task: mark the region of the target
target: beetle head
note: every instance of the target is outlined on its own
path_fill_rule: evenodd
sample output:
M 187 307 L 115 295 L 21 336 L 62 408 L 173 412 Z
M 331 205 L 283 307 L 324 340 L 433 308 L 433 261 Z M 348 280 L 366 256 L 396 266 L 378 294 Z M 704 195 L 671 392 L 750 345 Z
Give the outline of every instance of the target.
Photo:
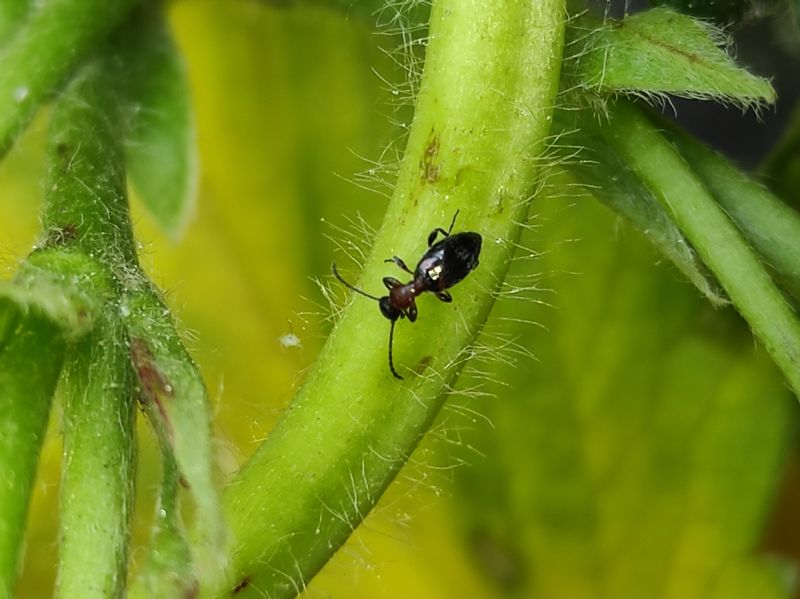
M 389 296 L 382 296 L 378 301 L 381 312 L 384 317 L 391 321 L 395 321 L 401 316 L 402 312 L 392 305 L 391 301 Z

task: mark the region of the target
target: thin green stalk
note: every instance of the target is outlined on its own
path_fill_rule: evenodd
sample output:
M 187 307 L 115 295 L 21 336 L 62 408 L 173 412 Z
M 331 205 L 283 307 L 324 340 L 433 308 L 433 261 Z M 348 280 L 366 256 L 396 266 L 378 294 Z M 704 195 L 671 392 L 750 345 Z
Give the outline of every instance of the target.
M 207 591 L 209 595 L 289 597 L 299 593 L 366 515 L 427 431 L 470 353 L 470 347 L 485 320 L 504 277 L 534 190 L 538 163 L 548 133 L 557 90 L 565 15 L 564 0 L 544 0 L 534 3 L 521 0 L 437 0 L 432 6 L 429 45 L 416 111 L 394 195 L 359 284 L 373 295 L 385 292 L 380 278 L 394 272 L 383 260 L 397 254 L 411 263 L 424 251 L 427 234 L 436 227 L 446 227 L 456 210 L 460 210 L 455 230 L 475 230 L 484 236 L 480 267 L 453 290 L 454 303 L 445 305 L 428 296 L 419 300 L 420 314 L 417 324 L 399 321 L 395 337 L 395 363 L 406 380 L 398 381 L 390 374 L 387 363 L 388 324 L 373 301 L 355 295 L 331 334 L 309 379 L 274 431 L 222 496 L 232 534 L 232 564 Z
M 668 209 L 681 230 L 726 291 L 729 297 L 780 368 L 796 395 L 800 396 L 800 325 L 796 316 L 757 258 L 740 231 L 675 149 L 636 107 L 621 100 L 612 109 L 610 126 L 600 129 L 605 138 L 628 162 Z
M 59 565 L 56 583 L 56 596 L 65 598 L 120 597 L 125 590 L 135 467 L 134 409 L 132 375 L 124 329 L 111 314 L 91 334 L 71 348 L 60 389 L 64 404 L 64 455 L 59 518 Z
M 796 299 L 800 300 L 800 213 L 777 198 L 763 186 L 736 168 L 725 158 L 675 127 L 666 127 L 664 131 L 665 136 L 674 144 L 696 172 L 719 204 L 740 228 L 749 241 L 771 267 L 777 271 Z
M 53 394 L 61 367 L 64 351 L 64 342 L 56 325 L 35 312 L 29 312 L 10 328 L 7 344 L 0 344 L 0 473 L 0 578 L 0 597 L 12 597 L 30 497 Z M 17 310 L 4 302 L 0 308 L 3 313 Z
M 122 20 L 135 4 L 136 0 L 51 0 L 35 4 L 37 8 L 7 45 L 0 51 L 0 158 L 9 150 L 17 136 L 29 122 L 41 104 L 67 79 L 69 75 L 104 39 Z
M 64 405 L 64 455 L 60 507 L 59 564 L 56 586 L 57 597 L 104 597 L 121 595 L 125 588 L 134 470 L 134 386 L 127 332 L 121 320 L 116 296 L 107 297 L 100 316 L 91 333 L 70 347 L 60 390 Z M 87 254 L 100 261 L 105 269 L 112 273 L 117 288 L 139 282 L 125 196 L 119 113 L 104 63 L 88 65 L 65 91 L 53 114 L 48 144 L 49 166 L 43 218 L 47 246 Z

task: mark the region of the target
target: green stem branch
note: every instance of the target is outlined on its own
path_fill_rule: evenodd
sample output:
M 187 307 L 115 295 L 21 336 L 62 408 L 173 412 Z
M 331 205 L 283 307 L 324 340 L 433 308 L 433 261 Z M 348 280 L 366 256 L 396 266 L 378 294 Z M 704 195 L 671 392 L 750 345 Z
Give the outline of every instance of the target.
M 678 226 L 726 291 L 731 300 L 783 372 L 794 392 L 800 398 L 800 325 L 794 313 L 739 230 L 701 182 L 688 167 L 681 156 L 640 111 L 628 102 L 619 101 L 611 112 L 611 126 L 600 129 L 605 138 L 630 164 L 670 211 Z
M 121 595 L 125 589 L 134 468 L 134 388 L 127 333 L 120 319 L 116 293 L 108 295 L 92 332 L 69 348 L 61 390 L 64 403 L 64 455 L 60 508 L 60 543 L 56 595 L 63 597 L 104 597 Z M 49 164 L 43 221 L 48 246 L 97 258 L 118 289 L 137 282 L 136 260 L 125 194 L 119 115 L 104 63 L 87 65 L 66 90 L 53 113 L 48 144 Z

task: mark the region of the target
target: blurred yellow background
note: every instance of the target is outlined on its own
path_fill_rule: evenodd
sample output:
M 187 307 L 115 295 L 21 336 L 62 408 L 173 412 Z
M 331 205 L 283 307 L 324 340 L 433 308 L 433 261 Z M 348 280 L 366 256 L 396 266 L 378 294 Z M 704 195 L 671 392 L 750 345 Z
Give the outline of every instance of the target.
M 477 361 L 427 439 L 376 510 L 309 588 L 309 597 L 434 598 L 535 597 L 790 597 L 793 567 L 763 540 L 772 509 L 794 441 L 798 408 L 779 375 L 734 313 L 714 310 L 637 236 L 585 193 L 557 178 L 534 204 L 523 258 L 512 267 L 513 294 L 501 299 L 487 327 Z M 390 168 L 411 113 L 394 108 L 404 73 L 384 50 L 396 50 L 401 38 L 380 33 L 367 21 L 330 8 L 259 1 L 180 0 L 170 5 L 170 20 L 187 65 L 196 111 L 200 182 L 196 215 L 179 245 L 171 244 L 134 199 L 133 210 L 142 263 L 163 290 L 187 333 L 187 345 L 201 365 L 213 402 L 219 463 L 226 476 L 235 471 L 265 437 L 301 383 L 327 333 L 329 308 L 314 279 L 326 281 L 337 244 L 368 244 L 357 222 L 376 227 L 386 206 L 385 188 L 364 189 L 358 176 L 383 161 Z M 0 167 L 0 269 L 7 276 L 36 240 L 46 114 L 41 116 Z M 30 523 L 20 597 L 49 597 L 54 573 L 60 442 L 57 408 L 43 456 Z M 159 472 L 153 441 L 142 426 L 134 560 L 146 539 Z M 298 336 L 299 346 L 280 343 L 288 333 Z

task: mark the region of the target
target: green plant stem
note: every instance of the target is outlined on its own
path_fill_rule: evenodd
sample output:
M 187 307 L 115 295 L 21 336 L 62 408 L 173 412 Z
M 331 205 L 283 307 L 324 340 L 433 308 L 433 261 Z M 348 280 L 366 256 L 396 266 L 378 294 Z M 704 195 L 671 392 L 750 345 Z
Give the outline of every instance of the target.
M 739 230 L 688 166 L 680 155 L 639 110 L 626 101 L 620 101 L 612 108 L 610 125 L 601 130 L 605 138 L 628 162 L 668 209 L 681 230 L 726 291 L 729 297 L 780 368 L 796 395 L 800 396 L 800 326 L 794 313 L 759 261 Z
M 0 347 L 0 473 L 0 597 L 12 597 L 20 549 L 33 482 L 50 409 L 51 399 L 63 361 L 64 343 L 56 325 L 35 312 L 29 312 L 11 329 L 8 343 Z M 17 310 L 5 302 L 0 309 Z
M 132 375 L 124 330 L 112 316 L 99 324 L 93 332 L 72 348 L 66 364 L 61 392 L 64 400 L 64 456 L 60 506 L 59 551 L 59 566 L 56 584 L 56 596 L 66 598 L 80 597 L 84 598 L 121 596 L 125 590 L 130 521 L 133 504 L 134 450 L 134 404 L 132 390 Z
M 199 371 L 181 342 L 168 310 L 151 286 L 144 285 L 125 294 L 123 302 L 131 344 L 131 358 L 138 377 L 141 401 L 152 424 L 174 459 L 195 502 L 195 542 L 192 548 L 196 574 L 201 577 L 225 561 L 223 556 L 225 531 L 213 470 L 214 457 L 210 423 L 211 419 L 207 391 Z
M 800 300 L 800 213 L 777 198 L 763 186 L 736 168 L 722 156 L 675 127 L 665 127 L 664 134 L 678 149 L 702 180 L 717 202 L 739 227 L 752 245 L 780 276 L 782 281 L 796 299 Z
M 395 361 L 405 381 L 393 379 L 387 364 L 388 324 L 373 301 L 355 295 L 329 338 L 308 381 L 273 432 L 222 496 L 232 534 L 232 564 L 207 591 L 212 595 L 288 597 L 299 593 L 366 515 L 428 429 L 470 353 L 470 347 L 487 316 L 505 274 L 528 209 L 557 91 L 565 15 L 563 0 L 543 0 L 539 2 L 438 0 L 432 6 L 429 45 L 414 119 L 395 192 L 365 268 L 361 285 L 371 293 L 382 294 L 381 277 L 393 273 L 383 260 L 397 254 L 412 263 L 424 251 L 426 235 L 436 227 L 446 227 L 456 210 L 460 210 L 455 230 L 476 230 L 485 237 L 480 267 L 454 290 L 454 304 L 441 304 L 433 298 L 420 298 L 420 316 L 415 326 L 401 320 L 396 329 Z
M 64 406 L 64 455 L 60 507 L 60 544 L 56 594 L 61 597 L 104 597 L 121 595 L 125 588 L 134 467 L 134 390 L 129 344 L 115 294 L 109 294 L 92 332 L 69 348 L 61 390 Z M 67 88 L 54 110 L 48 142 L 48 173 L 43 220 L 46 233 L 45 246 L 89 255 L 99 261 L 118 291 L 139 281 L 125 195 L 119 113 L 104 63 L 88 64 Z
M 136 0 L 52 0 L 36 4 L 37 8 L 0 53 L 0 153 L 0 158 L 9 150 L 17 136 L 31 119 L 40 105 L 68 78 L 70 73 L 85 59 L 122 20 L 135 4 Z

